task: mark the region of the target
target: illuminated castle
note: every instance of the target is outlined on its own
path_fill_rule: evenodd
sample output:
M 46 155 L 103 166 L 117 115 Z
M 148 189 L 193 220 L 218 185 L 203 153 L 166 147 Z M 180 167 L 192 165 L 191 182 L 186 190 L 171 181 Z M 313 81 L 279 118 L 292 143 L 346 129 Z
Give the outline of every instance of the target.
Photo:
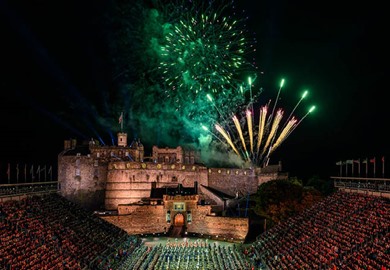
M 88 142 L 78 145 L 76 140 L 64 140 L 64 150 L 58 155 L 58 178 L 60 193 L 65 197 L 72 201 L 94 210 L 101 209 L 115 211 L 123 218 L 138 213 L 137 224 L 147 222 L 151 212 L 156 217 L 157 223 L 147 232 L 160 231 L 166 231 L 167 223 L 175 224 L 184 218 L 187 228 L 191 228 L 191 221 L 196 220 L 203 216 L 213 216 L 212 212 L 225 210 L 234 200 L 256 192 L 259 185 L 267 181 L 279 178 L 287 178 L 286 174 L 281 173 L 280 165 L 251 169 L 229 168 L 208 168 L 200 162 L 198 153 L 193 149 L 185 149 L 180 146 L 176 148 L 161 148 L 153 146 L 151 156 L 145 156 L 144 147 L 139 139 L 128 145 L 127 140 L 127 134 L 120 132 L 117 136 L 117 146 L 102 146 L 97 141 L 92 139 Z M 122 223 L 121 227 L 127 226 L 131 222 L 133 233 L 137 226 L 133 221 L 127 220 L 126 225 Z M 194 231 L 199 231 L 200 224 L 196 225 Z M 175 209 L 178 205 L 182 205 L 184 209 Z M 119 219 L 110 221 L 114 223 L 120 223 Z M 206 221 L 202 218 L 203 226 Z M 161 210 L 155 210 L 160 206 Z M 171 204 L 171 208 L 166 207 Z M 146 230 L 142 229 L 139 233 Z

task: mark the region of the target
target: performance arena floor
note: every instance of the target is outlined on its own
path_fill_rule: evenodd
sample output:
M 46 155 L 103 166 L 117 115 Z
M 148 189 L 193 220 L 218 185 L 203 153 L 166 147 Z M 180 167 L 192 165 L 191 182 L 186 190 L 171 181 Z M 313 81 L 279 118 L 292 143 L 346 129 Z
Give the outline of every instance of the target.
M 152 236 L 148 237 L 145 237 L 141 238 L 144 245 L 149 246 L 155 246 L 160 244 L 165 245 L 170 242 L 173 245 L 180 245 L 185 244 L 192 245 L 202 243 L 208 243 L 223 246 L 232 246 L 235 244 L 233 243 L 224 241 L 220 241 L 208 239 L 191 237 L 184 237 L 176 238 L 161 236 Z

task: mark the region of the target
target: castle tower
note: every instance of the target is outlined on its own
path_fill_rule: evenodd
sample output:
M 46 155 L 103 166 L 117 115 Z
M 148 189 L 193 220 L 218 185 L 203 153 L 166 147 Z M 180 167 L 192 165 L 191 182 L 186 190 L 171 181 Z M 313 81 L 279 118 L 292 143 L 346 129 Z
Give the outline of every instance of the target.
M 121 147 L 126 147 L 127 145 L 127 133 L 120 132 L 117 134 L 118 140 L 118 146 Z
M 139 154 L 139 160 L 142 161 L 144 160 L 144 147 L 140 140 L 141 139 L 138 139 L 138 143 L 137 143 Z

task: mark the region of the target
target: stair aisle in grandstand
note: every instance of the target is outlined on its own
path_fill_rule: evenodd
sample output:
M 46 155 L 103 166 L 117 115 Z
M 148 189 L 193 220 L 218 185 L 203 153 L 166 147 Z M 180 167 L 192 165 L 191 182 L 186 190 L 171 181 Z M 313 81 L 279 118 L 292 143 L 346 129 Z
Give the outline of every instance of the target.
M 181 237 L 182 233 L 183 226 L 173 226 L 172 231 L 171 229 L 170 237 L 176 237 L 174 238 Z

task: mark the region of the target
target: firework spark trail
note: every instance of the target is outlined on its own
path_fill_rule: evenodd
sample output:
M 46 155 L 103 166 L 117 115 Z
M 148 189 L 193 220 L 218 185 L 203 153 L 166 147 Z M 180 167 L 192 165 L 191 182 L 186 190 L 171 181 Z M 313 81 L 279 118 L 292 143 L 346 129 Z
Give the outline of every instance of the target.
M 246 57 L 255 52 L 256 38 L 250 39 L 251 34 L 245 29 L 247 17 L 235 17 L 235 5 L 231 2 L 222 5 L 215 1 L 176 1 L 168 4 L 162 1 L 158 1 L 157 7 L 163 26 L 162 38 L 158 42 L 158 50 L 154 50 L 160 55 L 158 70 L 161 74 L 167 88 L 165 92 L 167 98 L 174 101 L 180 112 L 185 108 L 180 104 L 192 104 L 186 110 L 193 112 L 204 106 L 196 97 L 200 94 L 210 93 L 217 94 L 221 97 L 213 103 L 227 116 L 229 107 L 224 105 L 224 100 L 229 100 L 230 105 L 236 106 L 242 103 L 242 96 L 238 96 L 232 91 L 225 91 L 225 89 L 232 89 L 238 85 L 239 73 L 246 72 L 253 73 L 256 69 L 255 63 Z M 208 107 L 203 109 L 207 111 Z
M 272 122 L 274 115 L 274 113 L 276 106 L 277 105 L 280 93 L 284 84 L 284 79 L 282 79 L 280 85 L 274 105 L 268 120 L 268 123 L 266 124 L 270 124 Z
M 221 117 L 223 117 L 223 115 L 215 104 L 211 95 L 209 94 L 206 95 L 208 99 L 213 105 Z
M 315 106 L 314 106 L 304 115 L 299 122 L 293 114 L 302 101 L 306 96 L 309 91 L 305 91 L 289 115 L 284 123 L 282 123 L 284 112 L 281 108 L 277 108 L 275 115 L 267 115 L 271 103 L 271 99 L 266 105 L 260 107 L 259 114 L 258 126 L 254 127 L 254 120 L 253 113 L 250 109 L 254 104 L 250 102 L 246 107 L 245 116 L 242 117 L 241 121 L 234 115 L 232 119 L 236 129 L 233 133 L 240 136 L 238 140 L 233 142 L 230 136 L 220 125 L 215 127 L 223 135 L 228 143 L 239 157 L 250 162 L 251 165 L 263 166 L 267 166 L 270 156 L 287 138 L 304 119 L 314 110 Z M 248 133 L 244 135 L 242 130 L 245 125 L 247 125 Z M 279 95 L 284 83 L 282 79 L 278 93 Z M 278 97 L 273 106 L 273 112 L 275 109 Z M 241 93 L 244 93 L 242 86 L 240 86 Z M 247 148 L 249 149 L 250 146 L 250 152 L 248 153 Z M 257 132 L 253 132 L 256 127 Z M 237 143 L 239 139 L 241 143 Z M 253 146 L 255 142 L 257 146 Z
M 219 133 L 223 136 L 234 151 L 237 155 L 241 157 L 237 149 L 233 143 L 228 133 L 218 124 L 216 124 L 215 127 Z
M 186 84 L 191 91 L 196 85 L 204 85 L 207 91 L 217 92 L 216 85 L 232 85 L 233 75 L 234 73 L 232 69 L 240 69 L 246 62 L 242 55 L 245 53 L 246 39 L 240 35 L 242 31 L 236 29 L 237 21 L 233 21 L 230 25 L 226 17 L 219 19 L 220 15 L 207 16 L 202 13 L 200 22 L 195 18 L 191 18 L 188 23 L 181 20 L 173 26 L 173 31 L 168 34 L 165 39 L 167 44 L 160 49 L 164 52 L 161 56 L 168 57 L 177 56 L 177 61 L 169 63 L 163 62 L 160 63 L 162 69 L 165 69 L 163 73 L 168 74 L 175 70 L 185 76 L 178 75 L 165 78 L 168 84 L 175 89 L 184 87 Z M 217 63 L 218 59 L 225 60 Z M 215 33 L 222 33 L 216 36 Z M 230 40 L 226 43 L 224 40 Z M 215 19 L 209 20 L 210 17 Z M 230 37 L 225 39 L 224 37 Z
M 266 151 L 269 150 L 268 148 L 271 142 L 271 141 L 274 137 L 276 133 L 279 126 L 279 124 L 283 116 L 283 111 L 280 109 L 279 109 L 276 114 L 276 116 L 272 124 L 272 126 L 269 134 L 265 145 L 261 154 L 263 156 Z
M 208 128 L 202 124 L 201 126 L 203 130 L 207 131 L 208 132 L 217 139 L 223 144 L 225 145 L 227 144 L 223 141 L 215 134 L 211 131 L 208 129 L 210 128 Z
M 307 96 L 308 92 L 309 91 L 305 90 L 300 99 L 295 106 L 286 120 L 285 126 L 283 127 L 285 127 L 290 120 L 293 114 L 303 99 Z
M 302 121 L 315 109 L 315 106 L 312 106 L 309 110 L 299 121 L 291 130 L 288 135 L 290 135 L 291 131 L 292 133 Z
M 279 136 L 275 143 L 271 146 L 270 154 L 278 148 L 281 144 L 288 136 L 291 132 L 293 128 L 294 128 L 297 121 L 298 120 L 294 117 L 292 117 L 287 123 L 282 131 Z
M 247 118 L 248 130 L 250 141 L 250 149 L 252 155 L 253 153 L 253 139 L 252 122 L 252 116 L 251 111 L 247 110 L 246 113 Z
M 244 139 L 242 131 L 241 126 L 237 117 L 234 114 L 233 118 L 232 118 L 237 130 L 239 134 L 239 136 L 241 140 L 245 153 L 247 153 L 247 147 L 246 149 L 245 139 Z
M 260 147 L 262 140 L 263 137 L 265 124 L 267 112 L 268 111 L 268 107 L 267 105 L 260 108 L 259 124 L 258 129 L 257 151 L 257 155 L 258 155 Z

